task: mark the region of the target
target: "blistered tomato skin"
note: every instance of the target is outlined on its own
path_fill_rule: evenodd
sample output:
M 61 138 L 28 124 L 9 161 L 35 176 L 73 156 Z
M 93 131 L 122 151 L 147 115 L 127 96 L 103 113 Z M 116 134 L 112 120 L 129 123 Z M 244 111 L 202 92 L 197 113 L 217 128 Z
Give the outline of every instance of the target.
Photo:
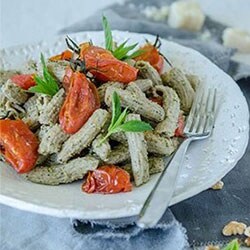
M 50 61 L 54 61 L 54 62 L 62 60 L 69 60 L 73 57 L 73 53 L 70 51 L 68 50 L 66 50 L 61 53 L 61 54 L 53 56 L 49 58 Z
M 106 166 L 102 166 L 97 169 L 93 171 L 89 172 L 87 179 L 85 183 L 83 183 L 82 188 L 83 191 L 89 193 L 95 193 L 110 194 L 122 192 L 128 192 L 132 190 L 132 185 L 130 181 L 130 177 L 128 173 L 124 170 L 120 168 L 113 165 L 104 165 Z
M 3 154 L 7 162 L 9 162 L 15 169 L 19 173 L 26 173 L 30 171 L 34 167 L 38 157 L 38 149 L 39 143 L 37 138 L 29 128 L 23 121 L 19 120 L 0 120 L 0 144 L 1 154 Z
M 23 74 L 19 75 L 15 75 L 11 77 L 12 82 L 16 84 L 18 86 L 25 90 L 27 90 L 31 87 L 36 85 L 36 83 L 34 79 L 34 75 L 32 74 Z
M 153 45 L 148 43 L 149 44 L 147 44 L 140 48 L 143 52 L 142 54 L 135 58 L 133 58 L 137 61 L 141 60 L 149 62 L 158 72 L 158 73 L 162 73 L 164 64 L 164 58 L 160 55 L 158 50 Z
M 112 81 L 117 81 L 123 83 L 128 83 L 132 81 L 136 80 L 138 71 L 137 69 L 131 66 L 126 63 L 119 60 L 114 57 L 111 52 L 99 47 L 87 44 L 83 44 L 83 46 L 81 46 L 80 59 L 84 60 L 86 65 L 86 69 L 90 71 L 94 76 L 98 80 L 103 82 Z
M 100 103 L 98 94 L 95 85 L 88 80 L 85 75 L 79 72 L 71 72 L 69 68 L 67 73 L 66 69 L 66 74 L 64 80 L 64 87 L 68 89 L 66 89 L 67 95 L 59 114 L 59 122 L 62 129 L 65 133 L 69 134 L 73 134 L 77 132 L 86 122 L 96 109 L 100 108 Z
M 178 137 L 184 137 L 184 130 L 185 124 L 183 115 L 179 115 L 178 122 L 178 126 L 175 132 L 175 136 Z

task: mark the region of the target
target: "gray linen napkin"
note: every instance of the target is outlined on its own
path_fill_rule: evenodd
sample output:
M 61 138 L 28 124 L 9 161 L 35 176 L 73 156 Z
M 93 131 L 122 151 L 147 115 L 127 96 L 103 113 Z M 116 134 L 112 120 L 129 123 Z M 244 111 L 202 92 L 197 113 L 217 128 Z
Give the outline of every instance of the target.
M 62 250 L 114 250 L 118 249 L 123 250 L 129 250 L 133 249 L 142 250 L 179 250 L 186 249 L 188 244 L 185 236 L 185 230 L 173 217 L 170 211 L 167 212 L 163 223 L 158 225 L 157 229 L 153 230 L 146 230 L 142 232 L 139 230 L 133 232 L 133 237 L 131 237 L 130 228 L 126 229 L 127 233 L 125 238 L 123 231 L 120 236 L 118 234 L 114 236 L 111 231 L 107 231 L 107 227 L 86 225 L 83 229 L 83 234 L 76 233 L 72 228 L 68 219 L 63 219 L 32 213 L 26 212 L 2 205 L 0 205 L 0 245 L 2 250 L 15 250 L 19 249 L 28 250 L 53 250 L 57 249 Z

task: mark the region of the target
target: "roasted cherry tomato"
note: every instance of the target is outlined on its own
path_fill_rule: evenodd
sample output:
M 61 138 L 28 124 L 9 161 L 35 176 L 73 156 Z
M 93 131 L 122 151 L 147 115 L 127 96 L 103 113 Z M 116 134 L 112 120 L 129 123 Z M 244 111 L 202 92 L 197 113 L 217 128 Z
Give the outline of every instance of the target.
M 163 105 L 163 101 L 162 97 L 158 96 L 160 97 L 153 97 L 149 98 L 150 100 L 160 105 L 161 107 Z
M 100 103 L 99 99 L 95 85 L 89 82 L 85 75 L 79 72 L 73 72 L 70 80 L 70 84 L 65 101 L 60 111 L 59 118 L 60 125 L 62 129 L 65 133 L 72 134 L 76 133 L 85 123 L 88 119 L 93 113 L 94 111 L 100 107 Z
M 13 82 L 17 85 L 23 89 L 27 90 L 31 87 L 36 85 L 36 83 L 34 79 L 34 75 L 32 74 L 23 74 L 19 75 L 15 75 L 11 77 L 12 82 Z
M 160 55 L 158 50 L 156 47 L 149 43 L 148 43 L 139 49 L 143 50 L 143 53 L 135 58 L 133 58 L 137 61 L 141 60 L 149 62 L 159 73 L 162 73 L 163 68 L 164 64 L 164 58 Z
M 67 50 L 61 53 L 61 54 L 50 57 L 49 60 L 52 61 L 68 60 L 70 60 L 72 58 L 73 54 L 70 50 Z
M 86 69 L 90 71 L 96 79 L 103 82 L 110 81 L 116 81 L 124 83 L 128 83 L 132 81 L 136 80 L 138 71 L 137 69 L 129 65 L 128 64 L 117 59 L 112 55 L 112 53 L 102 48 L 85 43 L 81 45 L 80 59 L 84 60 L 86 67 Z
M 66 92 L 67 93 L 69 89 L 70 85 L 70 81 L 72 76 L 74 72 L 69 65 L 65 70 L 65 75 L 64 75 L 62 83 L 64 88 Z
M 128 173 L 124 170 L 120 168 L 113 165 L 105 165 L 107 166 L 102 166 L 97 169 L 88 173 L 87 181 L 82 185 L 82 189 L 84 192 L 91 193 L 100 193 L 107 194 L 123 192 L 127 192 L 132 190 L 132 185 L 130 181 L 130 177 Z
M 39 143 L 36 137 L 29 128 L 23 121 L 19 120 L 0 120 L 0 146 L 1 152 L 4 156 L 7 162 L 8 162 L 15 168 L 18 173 L 25 173 L 29 171 L 34 167 L 38 157 L 38 149 Z
M 182 114 L 180 114 L 178 120 L 178 126 L 176 130 L 175 131 L 175 136 L 178 137 L 184 137 L 184 129 L 185 125 L 184 118 Z

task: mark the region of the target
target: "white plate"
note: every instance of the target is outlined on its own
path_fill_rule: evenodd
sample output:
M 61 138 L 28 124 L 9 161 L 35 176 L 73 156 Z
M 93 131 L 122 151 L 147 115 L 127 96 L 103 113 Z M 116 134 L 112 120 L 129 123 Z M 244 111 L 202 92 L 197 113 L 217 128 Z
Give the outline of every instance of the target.
M 193 143 L 187 153 L 171 205 L 193 196 L 210 187 L 230 171 L 242 156 L 248 143 L 249 117 L 248 107 L 245 98 L 237 85 L 231 78 L 198 52 L 171 42 L 162 39 L 161 51 L 177 66 L 189 73 L 198 74 L 205 86 L 216 86 L 221 101 L 213 135 L 207 140 Z M 138 188 L 134 188 L 132 192 L 112 195 L 84 194 L 81 190 L 81 182 L 57 186 L 46 186 L 32 183 L 25 180 L 10 167 L 1 162 L 1 181 L 0 202 L 21 209 L 61 217 L 74 217 L 86 219 L 116 218 L 137 215 L 159 175 L 154 175 L 148 183 Z M 48 42 L 43 42 L 33 45 L 22 46 L 1 50 L 0 67 L 5 69 L 18 68 L 29 59 L 37 60 L 42 52 L 47 56 L 60 52 L 65 48 L 64 37 L 50 39 Z M 155 39 L 151 35 L 114 31 L 115 41 L 121 42 L 130 37 L 130 42 L 137 42 L 144 43 L 146 38 L 151 41 Z M 92 39 L 95 44 L 103 45 L 103 32 L 85 32 L 71 35 L 73 39 L 80 42 Z

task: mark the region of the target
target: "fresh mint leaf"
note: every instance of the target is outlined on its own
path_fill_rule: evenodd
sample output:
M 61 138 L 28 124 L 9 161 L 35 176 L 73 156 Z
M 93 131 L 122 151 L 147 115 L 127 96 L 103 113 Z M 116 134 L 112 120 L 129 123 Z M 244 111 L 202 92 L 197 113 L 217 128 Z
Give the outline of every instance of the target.
M 119 117 L 121 113 L 121 109 L 120 100 L 118 95 L 115 91 L 112 96 L 112 118 L 110 126 L 111 127 L 115 124 Z
M 120 131 L 129 132 L 142 132 L 146 131 L 153 130 L 153 129 L 150 124 L 147 123 L 142 121 L 136 120 L 133 120 L 129 121 L 123 124 L 116 128 Z
M 53 76 L 50 73 L 46 65 L 45 60 L 43 54 L 41 54 L 41 61 L 43 68 L 43 78 L 37 75 L 34 76 L 34 81 L 35 79 L 36 85 L 34 86 L 29 88 L 29 91 L 33 93 L 40 93 L 52 96 L 56 94 L 59 90 L 59 88 L 57 82 Z
M 154 130 L 153 129 L 150 124 L 147 123 L 142 121 L 137 120 L 133 120 L 126 122 L 125 121 L 128 113 L 126 107 L 121 113 L 121 107 L 119 95 L 114 91 L 113 95 L 112 96 L 112 119 L 107 133 L 104 137 L 100 142 L 101 145 L 111 134 L 121 131 L 128 132 L 141 132 L 150 130 Z
M 102 23 L 104 31 L 105 37 L 105 48 L 110 51 L 112 52 L 113 48 L 113 41 L 111 29 L 107 19 L 104 15 L 102 18 Z

